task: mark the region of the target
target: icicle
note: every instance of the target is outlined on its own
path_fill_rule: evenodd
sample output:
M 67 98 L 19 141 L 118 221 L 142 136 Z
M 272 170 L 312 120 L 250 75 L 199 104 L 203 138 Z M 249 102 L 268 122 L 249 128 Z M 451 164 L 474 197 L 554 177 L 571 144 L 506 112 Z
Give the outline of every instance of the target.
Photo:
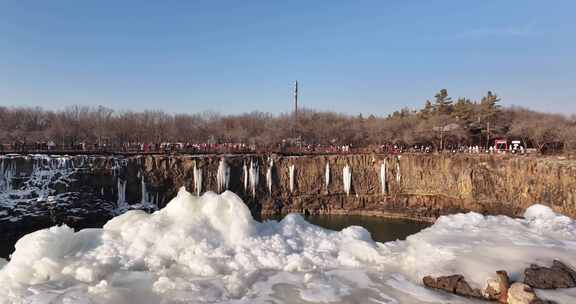
M 343 176 L 344 190 L 348 196 L 350 194 L 351 184 L 352 174 L 349 165 L 346 165 L 343 169 Z
M 248 190 L 248 176 L 249 172 L 248 167 L 246 163 L 247 162 L 244 162 L 243 167 L 243 177 L 244 191 L 247 192 Z
M 139 174 L 141 177 L 141 204 L 150 203 L 150 199 L 149 195 L 145 181 L 144 175 L 139 173 Z
M 117 208 L 120 209 L 126 207 L 127 207 L 126 200 L 126 184 L 128 183 L 120 178 L 118 178 L 117 181 Z
M 398 155 L 396 165 L 396 181 L 399 186 L 401 182 L 401 178 L 400 163 L 400 158 Z
M 9 191 L 13 190 L 12 187 L 12 181 L 16 174 L 16 162 L 11 160 L 12 159 L 6 159 L 2 158 L 2 162 L 0 168 L 0 191 L 4 192 L 5 191 Z
M 325 182 L 326 190 L 328 193 L 328 190 L 330 182 L 330 167 L 329 162 L 326 162 L 325 173 Z
M 194 180 L 194 184 L 197 197 L 198 196 L 199 196 L 202 190 L 202 172 L 201 168 L 197 168 L 196 161 L 194 164 L 193 172 Z
M 227 164 L 225 159 L 221 158 L 218 168 L 217 175 L 217 189 L 219 193 L 223 192 L 228 189 L 229 183 L 230 173 L 230 169 Z
M 293 164 L 289 166 L 289 173 L 290 185 L 289 183 L 290 188 L 290 192 L 293 192 L 294 190 L 295 167 Z
M 387 191 L 386 186 L 386 169 L 387 171 L 386 164 L 386 160 L 383 160 L 385 161 L 381 164 L 380 171 L 380 177 L 381 189 L 382 195 L 386 195 Z
M 256 194 L 256 190 L 259 180 L 259 170 L 258 163 L 253 161 L 251 161 L 249 174 L 250 176 L 250 186 L 253 198 Z
M 266 175 L 266 179 L 268 190 L 271 195 L 272 192 L 272 184 L 273 182 L 272 177 L 273 163 L 273 159 L 271 158 L 269 158 L 269 165 L 267 169 Z

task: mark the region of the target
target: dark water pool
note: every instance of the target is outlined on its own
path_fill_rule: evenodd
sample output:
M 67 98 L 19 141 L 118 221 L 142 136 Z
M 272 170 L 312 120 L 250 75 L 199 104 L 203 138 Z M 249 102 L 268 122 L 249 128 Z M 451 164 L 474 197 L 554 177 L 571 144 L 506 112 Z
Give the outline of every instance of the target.
M 395 219 L 355 215 L 312 215 L 304 217 L 308 222 L 325 228 L 338 231 L 350 226 L 362 226 L 370 232 L 374 241 L 383 242 L 398 240 L 404 240 L 408 236 L 416 233 L 425 228 L 429 227 L 432 224 L 428 223 L 401 219 Z M 263 219 L 268 219 L 281 220 L 282 216 L 272 216 Z

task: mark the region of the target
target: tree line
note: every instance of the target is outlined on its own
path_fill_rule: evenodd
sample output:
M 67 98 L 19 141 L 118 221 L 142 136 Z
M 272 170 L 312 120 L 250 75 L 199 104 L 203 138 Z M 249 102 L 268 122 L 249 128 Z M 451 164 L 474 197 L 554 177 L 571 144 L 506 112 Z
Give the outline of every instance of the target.
M 351 145 L 355 147 L 392 144 L 408 146 L 424 145 L 439 149 L 457 146 L 473 146 L 488 147 L 496 138 L 519 139 L 526 145 L 540 150 L 553 149 L 576 149 L 576 117 L 538 112 L 518 107 L 501 107 L 499 96 L 491 92 L 477 100 L 466 98 L 452 99 L 444 88 L 419 109 L 404 108 L 385 116 L 371 115 L 367 117 L 306 109 L 300 110 L 297 116 L 292 113 L 274 114 L 259 112 L 254 112 L 236 115 L 224 115 L 212 112 L 189 114 L 171 114 L 157 110 L 139 112 L 127 111 L 118 111 L 102 106 L 93 107 L 74 105 L 58 111 L 47 110 L 37 107 L 0 107 L 0 143 L 9 144 L 17 142 L 30 143 L 51 141 L 60 146 L 73 146 L 83 142 L 96 145 L 118 146 L 127 143 L 149 143 L 172 142 L 199 143 L 243 143 L 264 146 L 273 146 L 287 141 L 310 145 Z

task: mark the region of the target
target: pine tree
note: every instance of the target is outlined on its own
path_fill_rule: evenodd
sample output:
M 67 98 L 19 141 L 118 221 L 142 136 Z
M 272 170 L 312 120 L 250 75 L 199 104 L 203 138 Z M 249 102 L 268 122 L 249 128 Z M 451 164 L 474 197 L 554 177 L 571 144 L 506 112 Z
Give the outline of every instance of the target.
M 480 114 L 484 122 L 495 123 L 501 107 L 498 103 L 501 99 L 495 94 L 488 90 L 486 97 L 485 95 L 481 100 L 480 105 Z
M 474 106 L 475 106 L 469 99 L 465 98 L 459 98 L 455 104 L 453 105 L 453 109 L 452 116 L 456 118 L 458 120 L 466 124 L 468 124 L 473 120 L 474 110 Z
M 423 119 L 427 119 L 432 115 L 434 111 L 434 107 L 430 101 L 431 100 L 427 100 L 423 109 L 420 110 L 419 114 L 419 118 Z
M 435 95 L 436 101 L 435 99 L 434 109 L 437 114 L 449 114 L 453 111 L 452 110 L 453 107 L 451 98 L 448 95 L 448 93 L 446 89 L 441 89 L 440 92 Z

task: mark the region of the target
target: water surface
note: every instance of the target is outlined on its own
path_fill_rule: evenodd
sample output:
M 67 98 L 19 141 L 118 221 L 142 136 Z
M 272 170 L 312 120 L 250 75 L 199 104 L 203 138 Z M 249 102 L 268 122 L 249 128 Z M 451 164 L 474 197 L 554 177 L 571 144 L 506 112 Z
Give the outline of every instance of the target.
M 368 230 L 375 241 L 382 242 L 400 240 L 404 240 L 408 236 L 416 233 L 425 228 L 430 227 L 430 223 L 401 219 L 396 219 L 356 215 L 309 215 L 304 218 L 309 222 L 327 229 L 339 231 L 350 226 L 361 226 Z M 268 219 L 281 220 L 283 216 L 270 216 L 263 219 Z

